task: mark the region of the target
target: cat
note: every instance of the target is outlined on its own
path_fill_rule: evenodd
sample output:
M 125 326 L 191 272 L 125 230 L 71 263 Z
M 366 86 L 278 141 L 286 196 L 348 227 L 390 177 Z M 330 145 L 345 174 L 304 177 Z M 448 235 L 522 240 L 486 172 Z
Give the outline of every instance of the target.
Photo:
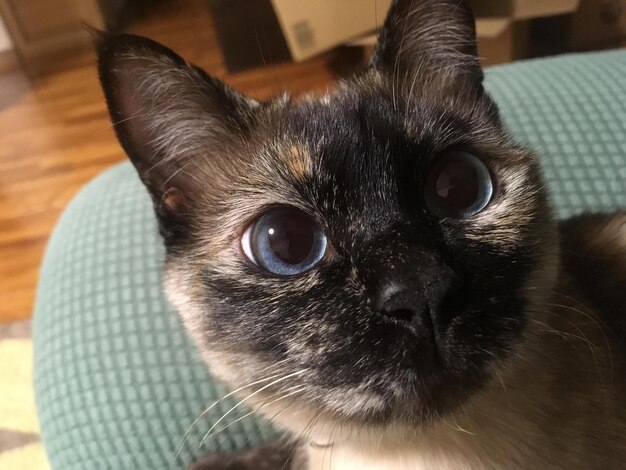
M 626 371 L 625 354 L 626 213 L 583 215 L 558 223 L 553 215 L 536 156 L 509 137 L 496 106 L 483 87 L 483 74 L 477 54 L 473 14 L 465 0 L 395 0 L 391 7 L 369 66 L 321 96 L 287 97 L 259 102 L 234 91 L 158 43 L 132 35 L 100 34 L 97 40 L 100 78 L 118 138 L 151 195 L 167 253 L 165 291 L 211 370 L 261 412 L 295 435 L 237 455 L 213 455 L 191 466 L 195 470 L 234 469 L 348 470 L 353 469 L 614 469 L 626 466 Z

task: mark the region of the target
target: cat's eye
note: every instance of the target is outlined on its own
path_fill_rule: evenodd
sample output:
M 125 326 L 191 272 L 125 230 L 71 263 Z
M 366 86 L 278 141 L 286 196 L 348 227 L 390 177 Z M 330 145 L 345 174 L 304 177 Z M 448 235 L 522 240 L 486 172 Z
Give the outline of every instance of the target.
M 425 200 L 430 210 L 438 216 L 460 218 L 469 217 L 482 211 L 489 203 L 493 194 L 493 182 L 489 171 L 483 162 L 477 157 L 468 152 L 456 150 L 446 153 L 438 158 L 432 166 L 427 177 L 425 187 Z
M 319 226 L 314 219 L 302 211 L 294 208 L 276 208 L 267 212 L 248 227 L 241 238 L 242 249 L 249 260 L 260 267 L 273 274 L 284 276 L 291 276 L 300 274 L 312 268 L 323 258 L 327 247 L 327 239 Z

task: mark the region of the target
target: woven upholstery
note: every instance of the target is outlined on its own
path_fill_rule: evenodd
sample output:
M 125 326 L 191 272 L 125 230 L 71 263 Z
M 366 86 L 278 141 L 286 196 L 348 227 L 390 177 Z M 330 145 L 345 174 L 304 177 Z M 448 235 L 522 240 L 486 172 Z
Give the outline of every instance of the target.
M 36 307 L 34 332 L 37 403 L 43 438 L 53 469 L 67 470 L 92 469 L 166 469 L 176 447 L 195 418 L 216 399 L 227 393 L 223 387 L 209 378 L 184 333 L 178 318 L 167 305 L 161 290 L 161 273 L 164 255 L 148 195 L 130 164 L 122 164 L 102 174 L 86 186 L 67 208 L 51 238 L 42 269 Z M 220 439 L 210 440 L 199 452 L 204 453 L 217 449 L 228 451 L 243 446 L 250 437 L 254 441 L 264 433 L 254 419 L 244 419 L 219 435 Z M 187 443 L 175 468 L 183 468 L 198 451 L 198 444 L 212 423 L 235 403 L 227 399 L 203 419 Z M 232 413 L 234 420 L 244 413 Z
M 201 438 L 215 420 L 236 402 L 227 399 L 199 422 L 175 462 L 172 456 L 189 428 L 205 407 L 226 393 L 224 388 L 208 375 L 182 331 L 178 318 L 167 305 L 161 292 L 161 272 L 164 255 L 148 197 L 129 163 L 112 168 L 88 184 L 69 204 L 51 238 L 43 265 L 37 299 L 34 324 L 36 392 L 43 439 L 53 470 L 105 469 L 120 470 L 183 468 L 195 457 L 215 450 L 231 451 L 267 438 L 274 432 L 253 417 L 243 419 L 198 447 Z M 626 205 L 626 50 L 524 62 L 489 69 L 486 84 L 499 104 L 505 121 L 519 140 L 539 151 L 559 216 L 567 216 L 588 209 L 608 209 Z M 225 425 L 244 415 L 247 410 L 232 413 Z
M 601 53 L 568 55 L 557 58 L 527 61 L 491 68 L 487 74 L 487 88 L 495 99 L 510 130 L 520 141 L 534 149 L 540 157 L 558 215 L 563 218 L 587 210 L 606 210 L 626 206 L 626 86 L 626 50 Z

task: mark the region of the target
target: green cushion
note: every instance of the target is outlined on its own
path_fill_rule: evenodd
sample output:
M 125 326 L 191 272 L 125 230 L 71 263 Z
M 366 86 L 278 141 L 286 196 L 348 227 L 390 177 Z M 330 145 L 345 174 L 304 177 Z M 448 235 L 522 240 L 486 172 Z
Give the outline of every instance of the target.
M 106 469 L 122 470 L 183 468 L 197 456 L 216 450 L 229 451 L 269 438 L 273 430 L 253 417 L 245 417 L 200 446 L 200 441 L 215 420 L 237 402 L 226 399 L 193 427 L 193 422 L 207 407 L 227 391 L 209 376 L 183 332 L 177 316 L 168 307 L 161 292 L 161 274 L 164 255 L 149 200 L 132 167 L 127 162 L 104 173 L 87 185 L 67 207 L 50 240 L 41 273 L 34 319 L 35 362 L 35 386 L 43 439 L 53 470 Z M 588 209 L 607 209 L 626 206 L 626 90 L 623 85 L 626 74 L 626 50 L 523 62 L 489 69 L 486 85 L 499 104 L 504 118 L 519 140 L 539 151 L 559 216 L 566 216 Z M 192 430 L 177 459 L 173 457 L 186 432 Z M 244 416 L 246 409 L 232 414 L 225 424 Z
M 487 73 L 487 88 L 499 105 L 503 118 L 514 136 L 537 152 L 540 157 L 557 213 L 562 218 L 587 210 L 608 210 L 626 206 L 626 89 L 624 85 L 626 74 L 626 50 L 618 50 L 604 53 L 578 54 L 520 62 L 491 68 Z
M 228 393 L 222 386 L 210 378 L 184 333 L 179 319 L 167 305 L 161 290 L 161 276 L 164 254 L 149 198 L 130 164 L 122 164 L 102 174 L 87 185 L 66 209 L 50 240 L 41 273 L 34 320 L 35 366 L 35 387 L 43 440 L 53 469 L 167 469 L 175 449 L 196 417 L 216 399 Z M 256 441 L 267 434 L 268 427 L 259 427 L 254 419 L 243 419 L 198 450 L 198 444 L 210 425 L 235 403 L 227 399 L 203 419 L 186 444 L 175 468 L 181 468 L 195 456 L 218 449 L 228 451 Z M 233 418 L 242 417 L 242 413 L 232 413 Z

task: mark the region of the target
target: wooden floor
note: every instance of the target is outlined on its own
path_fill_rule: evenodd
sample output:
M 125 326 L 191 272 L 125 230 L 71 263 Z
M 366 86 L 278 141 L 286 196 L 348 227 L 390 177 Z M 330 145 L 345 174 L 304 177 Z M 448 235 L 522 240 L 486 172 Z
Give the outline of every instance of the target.
M 110 166 L 124 160 L 124 156 L 114 137 L 97 80 L 93 55 L 87 52 L 66 59 L 73 65 L 64 71 L 33 82 L 19 71 L 0 74 L 0 321 L 29 317 L 32 311 L 38 272 L 47 239 L 62 209 L 87 181 Z M 157 9 L 134 24 L 129 30 L 163 42 L 191 61 L 240 90 L 260 99 L 266 98 L 288 88 L 294 93 L 325 88 L 335 76 L 338 63 L 346 73 L 363 60 L 357 49 L 339 49 L 299 64 L 288 63 L 229 75 L 223 62 L 205 0 L 170 0 L 158 3 Z
M 47 239 L 61 211 L 72 197 L 88 180 L 112 165 L 125 159 L 114 137 L 98 83 L 92 55 L 85 53 L 74 58 L 75 67 L 33 82 L 18 71 L 0 75 L 0 321 L 30 317 L 32 310 L 38 272 Z M 235 87 L 258 98 L 265 98 L 287 88 L 295 92 L 324 88 L 335 75 L 333 63 L 349 64 L 361 59 L 353 52 L 338 50 L 299 64 L 284 64 L 231 75 L 226 71 L 216 40 L 210 16 L 203 3 L 190 0 L 167 2 L 158 10 L 131 27 L 131 31 L 149 36 L 168 45 L 212 74 L 225 80 Z

